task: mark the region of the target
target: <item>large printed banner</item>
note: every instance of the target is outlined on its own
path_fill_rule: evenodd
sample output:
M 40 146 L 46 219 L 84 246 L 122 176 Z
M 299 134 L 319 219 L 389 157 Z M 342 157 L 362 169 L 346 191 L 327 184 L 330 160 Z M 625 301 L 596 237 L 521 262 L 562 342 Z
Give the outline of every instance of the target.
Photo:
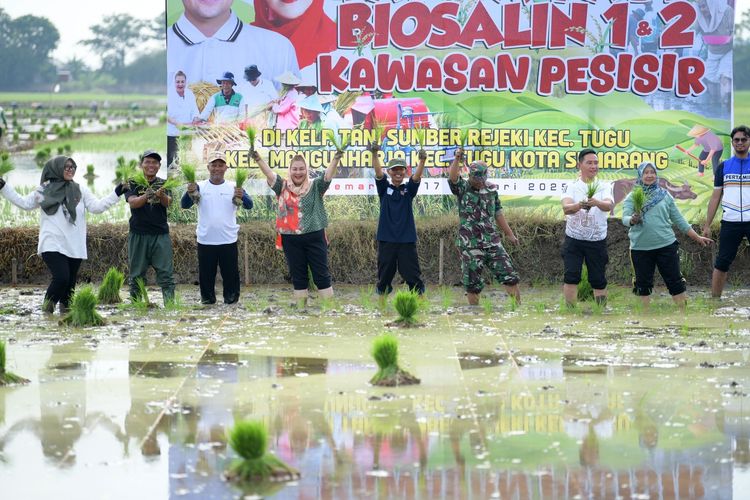
M 170 160 L 175 152 L 176 138 L 183 137 L 184 155 L 194 154 L 200 161 L 220 143 L 232 168 L 255 167 L 248 154 L 248 129 L 258 130 L 254 145 L 273 167 L 285 168 L 296 154 L 302 154 L 313 169 L 326 166 L 338 146 L 346 146 L 340 183 L 358 188 L 330 190 L 330 194 L 372 194 L 369 142 L 381 143 L 383 161 L 400 156 L 414 167 L 419 148 L 428 152 L 426 177 L 445 178 L 456 147 L 465 147 L 468 158 L 488 161 L 502 194 L 528 199 L 529 205 L 559 204 L 560 193 L 545 187 L 575 178 L 576 151 L 590 146 L 600 152 L 601 177 L 631 185 L 638 163 L 652 161 L 684 209 L 701 210 L 710 195 L 713 169 L 730 154 L 727 137 L 731 125 L 733 0 L 663 1 L 517 1 L 495 0 L 431 1 L 377 0 L 168 0 L 168 52 Z M 443 180 L 424 194 L 446 194 Z

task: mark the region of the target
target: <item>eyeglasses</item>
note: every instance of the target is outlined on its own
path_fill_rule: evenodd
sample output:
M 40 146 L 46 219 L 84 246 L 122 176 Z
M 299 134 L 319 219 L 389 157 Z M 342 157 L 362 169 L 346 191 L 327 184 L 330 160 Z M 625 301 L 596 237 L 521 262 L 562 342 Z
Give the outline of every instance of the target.
M 748 142 L 749 139 L 750 141 L 750 138 L 746 137 L 736 137 L 732 139 L 733 142 L 738 143 L 743 143 Z
M 75 165 L 65 165 L 64 168 L 65 171 L 75 172 L 77 168 L 77 166 Z

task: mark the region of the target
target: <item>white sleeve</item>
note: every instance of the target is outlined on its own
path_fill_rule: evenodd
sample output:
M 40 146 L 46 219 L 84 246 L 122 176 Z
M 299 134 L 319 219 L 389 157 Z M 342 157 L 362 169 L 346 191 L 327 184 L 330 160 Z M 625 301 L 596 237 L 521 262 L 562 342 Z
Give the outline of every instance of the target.
M 24 210 L 30 211 L 39 207 L 43 198 L 43 197 L 40 191 L 41 187 L 36 189 L 27 195 L 23 196 L 19 195 L 10 184 L 7 183 L 0 192 L 10 203 Z
M 117 194 L 113 191 L 108 195 L 98 200 L 88 188 L 81 186 L 81 189 L 84 206 L 88 212 L 96 214 L 104 212 L 119 201 Z
M 199 115 L 202 120 L 207 120 L 211 113 L 214 109 L 215 105 L 215 100 L 213 96 L 211 96 L 207 102 L 203 110 Z

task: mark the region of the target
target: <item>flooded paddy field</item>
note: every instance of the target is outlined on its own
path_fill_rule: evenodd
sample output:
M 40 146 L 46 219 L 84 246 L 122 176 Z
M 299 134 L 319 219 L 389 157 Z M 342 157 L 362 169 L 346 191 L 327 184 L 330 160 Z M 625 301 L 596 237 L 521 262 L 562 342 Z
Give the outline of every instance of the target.
M 695 290 L 686 314 L 673 307 L 667 296 L 657 296 L 649 312 L 641 311 L 627 289 L 615 288 L 604 311 L 583 303 L 579 311 L 560 311 L 559 287 L 523 288 L 523 304 L 515 308 L 498 289 L 490 289 L 480 307 L 468 307 L 459 288 L 433 288 L 421 310 L 419 329 L 385 328 L 396 316 L 390 305 L 381 308 L 369 289 L 340 287 L 334 301 L 313 300 L 305 312 L 292 308 L 290 289 L 244 288 L 240 305 L 197 306 L 197 287 L 180 288 L 182 305 L 170 310 L 99 307 L 107 326 L 79 329 L 58 326 L 58 318 L 41 315 L 42 288 L 4 288 L 0 290 L 0 338 L 8 344 L 8 370 L 32 380 L 28 386 L 0 387 L 0 474 L 3 498 L 457 498 L 746 498 L 750 487 L 750 291 L 737 290 L 718 302 Z M 269 450 L 301 472 L 300 480 L 240 487 L 224 480 L 223 473 L 235 457 L 226 436 L 236 419 L 261 419 L 270 431 Z M 374 339 L 387 330 L 399 338 L 400 364 L 422 380 L 421 385 L 385 389 L 367 384 L 377 368 L 369 352 Z M 152 301 L 161 294 L 151 288 Z

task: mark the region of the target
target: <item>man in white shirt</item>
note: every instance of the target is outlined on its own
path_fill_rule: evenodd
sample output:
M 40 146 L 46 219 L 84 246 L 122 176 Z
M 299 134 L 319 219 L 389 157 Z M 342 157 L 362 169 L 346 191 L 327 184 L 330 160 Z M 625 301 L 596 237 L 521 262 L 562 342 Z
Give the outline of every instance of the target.
M 182 69 L 188 76 L 188 84 L 202 81 L 209 82 L 226 70 L 238 75 L 242 73 L 246 63 L 250 61 L 262 69 L 269 81 L 289 70 L 298 75 L 299 69 L 294 48 L 290 41 L 284 36 L 269 30 L 243 23 L 231 9 L 232 0 L 183 0 L 184 14 L 168 29 L 167 38 L 168 52 L 167 56 L 169 76 Z
M 270 102 L 278 98 L 278 92 L 272 83 L 266 79 L 261 77 L 262 74 L 257 65 L 253 64 L 245 68 L 244 73 L 245 79 L 248 83 L 240 85 L 238 89 L 243 98 L 241 105 L 241 115 L 245 117 L 251 117 L 267 109 Z
M 184 72 L 180 71 L 175 73 L 174 82 L 174 89 L 170 91 L 168 95 L 167 136 L 168 140 L 167 145 L 167 167 L 171 165 L 175 157 L 177 150 L 177 139 L 181 134 L 179 127 L 189 125 L 193 123 L 199 115 L 199 111 L 197 107 L 195 96 L 191 90 L 186 88 L 186 83 L 187 79 Z
M 611 183 L 596 180 L 599 165 L 597 154 L 593 149 L 584 149 L 578 155 L 579 178 L 568 186 L 562 197 L 562 206 L 566 218 L 565 241 L 562 252 L 564 264 L 564 279 L 563 292 L 568 307 L 574 307 L 577 300 L 577 286 L 581 279 L 583 262 L 587 265 L 588 279 L 593 289 L 596 302 L 605 305 L 607 293 L 606 267 L 608 260 L 606 237 L 607 233 L 607 216 L 614 206 Z M 589 197 L 589 189 L 596 192 Z
M 201 182 L 188 184 L 187 189 L 181 200 L 181 208 L 187 209 L 194 205 L 194 198 L 189 195 L 198 191 L 201 195 L 198 205 L 198 224 L 196 230 L 197 238 L 201 303 L 212 304 L 216 302 L 215 285 L 217 265 L 220 269 L 223 283 L 223 299 L 226 304 L 237 303 L 240 295 L 240 279 L 238 265 L 238 248 L 237 244 L 239 228 L 236 218 L 238 208 L 233 202 L 233 198 L 241 198 L 243 208 L 249 210 L 254 204 L 242 187 L 226 182 L 224 178 L 227 168 L 223 144 L 215 144 L 207 156 L 209 179 Z

